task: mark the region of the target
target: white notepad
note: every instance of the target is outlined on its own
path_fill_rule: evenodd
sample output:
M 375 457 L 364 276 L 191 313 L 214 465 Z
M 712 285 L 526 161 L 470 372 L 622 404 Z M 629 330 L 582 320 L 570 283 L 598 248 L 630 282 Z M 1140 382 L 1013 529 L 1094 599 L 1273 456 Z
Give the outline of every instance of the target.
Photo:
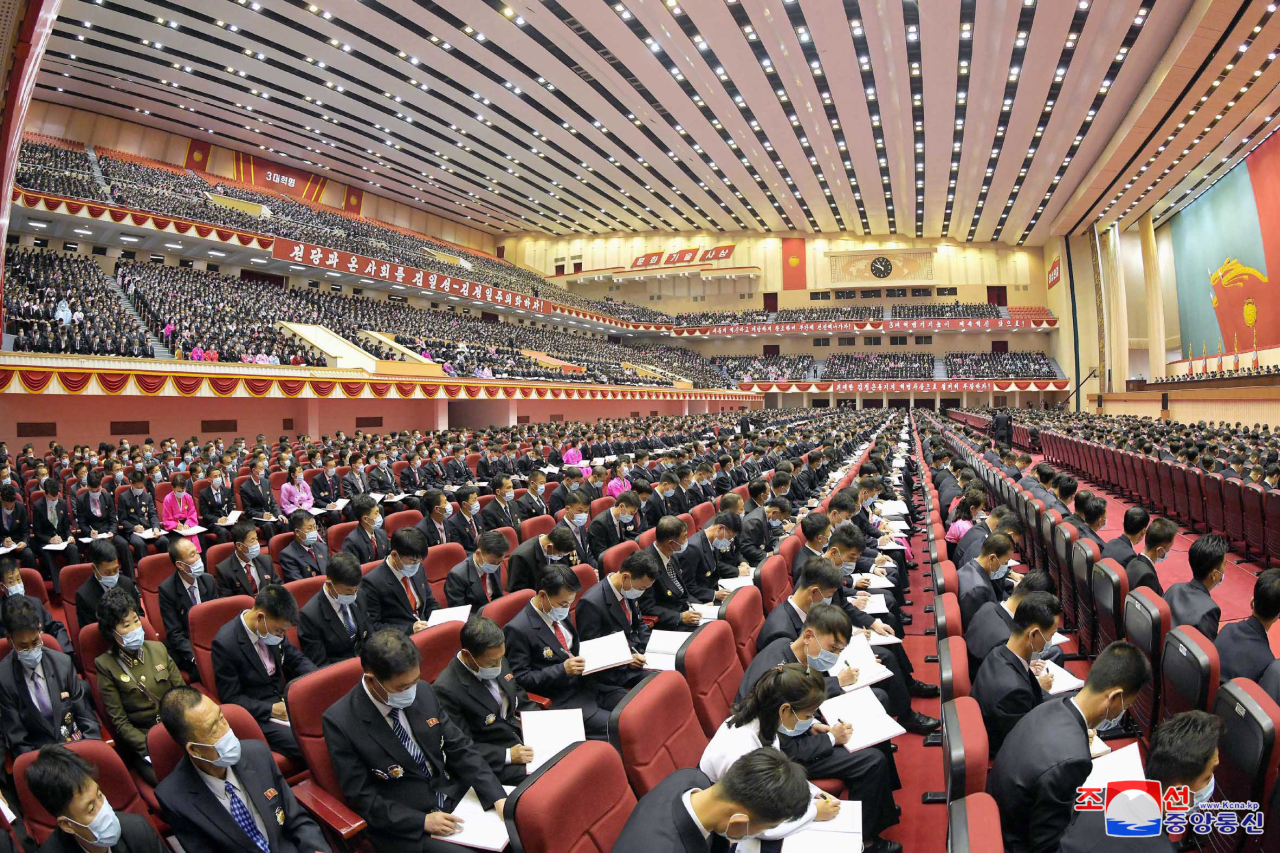
M 235 510 L 228 512 L 226 516 L 228 525 L 234 525 L 244 513 L 240 510 Z
M 705 624 L 709 622 L 718 620 L 719 616 L 719 603 L 710 603 L 708 604 L 695 604 L 690 607 L 699 613 L 701 617 L 700 624 Z
M 840 655 L 838 661 L 827 673 L 832 676 L 837 676 L 847 665 L 859 671 L 859 677 L 855 683 L 844 688 L 846 693 L 876 683 L 892 676 L 892 672 L 876 659 L 868 640 L 863 635 L 855 635 Z
M 62 541 L 64 542 L 54 544 L 52 543 L 43 546 L 42 550 L 51 551 L 60 551 L 65 550 L 70 543 L 67 541 Z
M 196 525 L 175 531 L 184 536 L 194 536 L 207 531 L 205 527 L 197 525 Z
M 1136 742 L 1094 760 L 1092 769 L 1087 779 L 1081 787 L 1090 788 L 1103 788 L 1110 781 L 1140 780 L 1145 778 L 1141 756 Z
M 683 644 L 690 638 L 691 634 L 677 631 L 654 630 L 651 634 L 644 654 L 646 661 L 645 669 L 659 671 L 676 670 L 676 657 Z
M 502 851 L 508 846 L 510 839 L 504 820 L 494 809 L 484 810 L 473 788 L 468 790 L 451 813 L 464 822 L 459 831 L 449 836 L 431 836 L 437 840 L 492 851 Z
M 869 615 L 877 615 L 889 613 L 884 594 L 871 594 L 868 600 L 868 604 L 864 612 Z
M 852 753 L 906 733 L 905 729 L 889 715 L 872 691 L 858 690 L 826 701 L 818 708 L 827 722 L 833 726 L 843 721 L 852 725 L 852 735 L 844 747 Z
M 868 579 L 870 583 L 869 589 L 873 590 L 878 589 L 894 589 L 894 584 L 885 577 L 872 573 L 855 573 L 850 576 L 852 581 L 856 584 L 860 579 Z
M 524 744 L 534 750 L 534 759 L 526 765 L 526 774 L 531 774 L 566 747 L 586 740 L 582 709 L 524 711 L 521 715 L 521 725 Z
M 753 579 L 749 576 L 741 576 L 734 578 L 721 578 L 718 583 L 719 588 L 732 591 L 744 587 L 748 587 L 753 585 Z
M 580 642 L 579 654 L 586 662 L 584 675 L 619 666 L 630 664 L 633 655 L 625 633 L 620 631 L 605 636 Z
M 472 605 L 466 605 L 437 609 L 430 614 L 427 621 L 429 627 L 450 622 L 466 622 L 470 615 L 472 607 Z
M 904 501 L 897 500 L 885 501 L 881 502 L 881 514 L 888 516 L 902 516 L 908 514 L 908 508 Z
M 893 635 L 883 635 L 872 632 L 868 641 L 872 647 L 881 646 L 885 646 L 897 644 L 902 644 L 903 640 Z
M 1053 674 L 1052 688 L 1048 691 L 1050 695 L 1058 695 L 1080 689 L 1084 686 L 1085 682 L 1054 662 L 1046 660 L 1044 662 L 1046 670 Z

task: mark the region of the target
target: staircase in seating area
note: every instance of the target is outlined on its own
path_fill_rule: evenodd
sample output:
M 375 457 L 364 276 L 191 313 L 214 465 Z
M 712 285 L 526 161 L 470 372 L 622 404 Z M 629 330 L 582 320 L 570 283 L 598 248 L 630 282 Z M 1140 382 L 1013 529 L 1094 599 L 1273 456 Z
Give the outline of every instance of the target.
M 110 187 L 102 171 L 94 149 L 91 145 L 86 143 L 84 148 L 90 163 L 92 173 L 100 187 L 109 195 Z
M 117 278 L 109 277 L 109 283 L 112 291 L 124 312 L 135 318 L 142 327 L 147 330 L 146 339 L 150 345 L 155 358 L 160 359 L 174 359 L 173 354 L 151 330 L 129 300 Z
M 948 375 L 944 357 L 934 356 L 933 377 L 934 380 L 944 380 L 948 379 Z
M 1004 306 L 1000 306 L 998 309 L 998 315 L 1000 318 L 1007 319 L 1011 316 L 1008 308 Z

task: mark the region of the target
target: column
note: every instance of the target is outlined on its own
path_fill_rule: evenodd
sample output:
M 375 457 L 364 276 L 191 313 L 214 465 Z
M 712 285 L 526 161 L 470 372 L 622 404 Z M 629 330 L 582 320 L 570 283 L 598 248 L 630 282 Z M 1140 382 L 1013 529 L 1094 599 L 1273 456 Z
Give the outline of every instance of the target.
M 934 408 L 935 412 L 941 412 L 941 396 L 939 391 L 935 391 L 934 398 Z
M 1149 378 L 1161 378 L 1167 376 L 1166 359 L 1166 333 L 1160 267 L 1152 214 L 1149 210 L 1139 221 L 1139 233 L 1141 244 L 1147 314 L 1148 358 L 1150 367 Z M 1251 346 L 1252 341 L 1244 343 Z
M 295 427 L 301 427 L 300 431 L 310 435 L 315 439 L 326 431 L 321 426 L 321 401 L 318 397 L 305 400 L 305 414 L 301 419 L 301 424 L 295 422 Z
M 862 410 L 862 395 L 860 391 L 855 393 L 855 410 Z
M 429 419 L 430 429 L 438 431 L 449 429 L 449 405 L 447 399 L 434 399 L 429 402 L 430 410 Z
M 1099 247 L 1104 290 L 1107 306 L 1105 322 L 1108 345 L 1107 357 L 1111 380 L 1107 390 L 1113 392 L 1123 391 L 1128 375 L 1128 329 L 1127 306 L 1120 255 L 1120 233 L 1118 227 L 1114 225 L 1100 235 Z
M 886 409 L 890 406 L 888 400 L 889 400 L 887 391 L 882 393 L 881 399 L 882 401 L 882 409 Z

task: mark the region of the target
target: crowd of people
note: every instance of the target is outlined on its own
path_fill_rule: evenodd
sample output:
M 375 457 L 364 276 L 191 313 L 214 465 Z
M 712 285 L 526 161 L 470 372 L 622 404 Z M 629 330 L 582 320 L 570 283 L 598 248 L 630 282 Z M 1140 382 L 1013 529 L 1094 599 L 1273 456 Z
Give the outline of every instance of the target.
M 187 170 L 158 168 L 133 160 L 116 157 L 101 153 L 95 153 L 99 168 L 108 184 L 123 191 L 127 184 L 197 198 L 212 189 L 207 182 Z
M 1057 377 L 1053 361 L 1042 351 L 1021 351 L 1017 352 L 955 352 L 946 354 L 945 361 L 947 376 L 954 379 L 1020 378 L 1048 379 Z
M 775 317 L 775 322 L 820 322 L 857 320 L 861 321 L 880 320 L 884 319 L 884 307 L 879 305 L 850 305 L 846 306 L 795 308 L 778 310 Z
M 630 347 L 634 358 L 643 363 L 662 368 L 690 381 L 698 388 L 712 388 L 723 387 L 725 380 L 724 374 L 712 367 L 707 358 L 687 348 L 670 345 L 636 344 Z
M 813 378 L 814 360 L 811 355 L 714 357 L 709 360 L 712 366 L 721 371 L 727 381 L 734 383 L 760 381 L 770 381 Z
M 154 358 L 144 329 L 133 316 L 125 313 L 109 278 L 91 256 L 71 255 L 46 250 L 8 246 L 5 252 L 5 285 L 4 292 L 6 331 L 14 336 L 13 350 L 23 352 Z
M 896 320 L 901 319 L 994 319 L 1000 316 L 998 306 L 988 303 L 962 303 L 957 299 L 954 303 L 937 302 L 927 303 L 895 304 L 891 306 L 891 318 Z
M 69 197 L 101 202 L 109 201 L 109 196 L 93 174 L 89 155 L 81 148 L 73 148 L 45 142 L 26 140 L 21 144 L 15 182 L 19 186 L 32 190 Z
M 934 357 L 927 353 L 899 353 L 883 354 L 861 353 L 840 353 L 827 357 L 820 378 L 825 380 L 842 379 L 932 379 L 934 375 Z
M 1222 370 L 1212 369 L 1207 372 L 1202 372 L 1196 369 L 1196 364 L 1192 362 L 1188 373 L 1171 374 L 1164 377 L 1159 377 L 1146 380 L 1147 384 L 1165 384 L 1177 382 L 1202 382 L 1222 379 L 1260 377 L 1280 375 L 1280 367 L 1269 365 L 1256 367 L 1250 366 L 1233 369 L 1226 369 Z
M 771 311 L 753 310 L 739 311 L 719 311 L 689 312 L 677 314 L 670 320 L 674 325 L 684 327 L 720 325 L 730 325 L 768 322 Z

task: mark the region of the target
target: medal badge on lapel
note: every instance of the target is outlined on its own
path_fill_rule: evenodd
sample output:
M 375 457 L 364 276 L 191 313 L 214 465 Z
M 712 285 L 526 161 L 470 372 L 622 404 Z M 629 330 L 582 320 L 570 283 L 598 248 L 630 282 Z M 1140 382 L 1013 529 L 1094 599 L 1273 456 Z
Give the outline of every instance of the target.
M 388 775 L 384 771 L 374 768 L 373 767 L 372 772 L 377 778 L 385 781 L 389 779 Z
M 485 720 L 485 725 L 492 725 L 496 719 L 496 715 L 492 714 L 488 714 Z
M 282 807 L 277 807 L 275 810 L 275 816 L 277 821 L 280 826 L 283 826 L 285 822 L 285 813 Z
M 553 650 L 549 647 L 544 647 L 543 655 L 545 659 L 553 659 L 554 655 Z
M 397 779 L 403 777 L 404 773 L 402 766 L 398 765 L 393 765 L 387 769 L 390 778 Z
M 505 681 L 509 682 L 513 680 L 513 673 L 507 673 L 504 677 Z

